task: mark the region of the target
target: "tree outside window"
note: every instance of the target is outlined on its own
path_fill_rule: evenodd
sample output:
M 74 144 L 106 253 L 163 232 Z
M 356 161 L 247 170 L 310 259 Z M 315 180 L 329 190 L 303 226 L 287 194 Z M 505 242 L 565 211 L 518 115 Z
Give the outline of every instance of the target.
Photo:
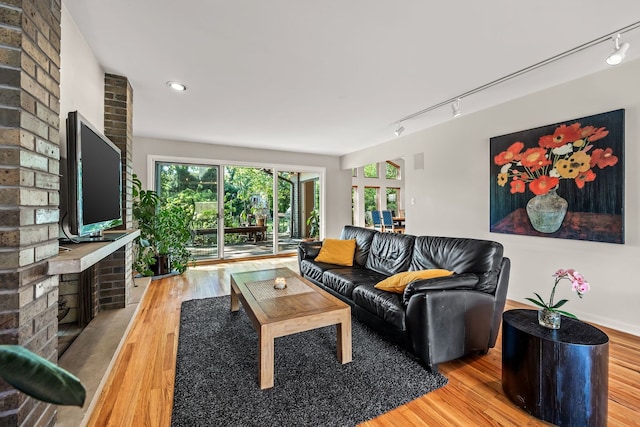
M 379 174 L 378 171 L 378 163 L 371 163 L 364 166 L 364 177 L 367 178 L 378 178 Z
M 386 190 L 386 202 L 387 210 L 391 210 L 397 213 L 398 211 L 398 204 L 399 198 L 400 188 L 392 188 L 388 187 Z
M 365 187 L 364 191 L 365 207 L 365 212 L 369 212 L 373 210 L 380 210 L 379 203 L 379 187 Z M 365 225 L 372 225 L 370 214 L 365 214 Z
M 385 166 L 386 164 L 386 179 L 390 179 L 399 180 L 400 178 L 400 166 L 390 161 L 386 161 Z

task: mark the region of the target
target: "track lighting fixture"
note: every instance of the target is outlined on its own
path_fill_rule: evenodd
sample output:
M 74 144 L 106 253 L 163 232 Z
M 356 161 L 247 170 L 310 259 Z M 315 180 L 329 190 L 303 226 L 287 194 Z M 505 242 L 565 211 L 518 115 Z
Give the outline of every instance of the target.
M 434 110 L 439 109 L 447 105 L 451 105 L 453 117 L 458 117 L 462 114 L 460 108 L 460 102 L 462 98 L 467 98 L 474 95 L 543 67 L 597 45 L 613 40 L 615 47 L 614 52 L 606 58 L 606 62 L 610 65 L 618 65 L 623 61 L 630 46 L 629 43 L 620 43 L 621 34 L 640 29 L 640 20 L 631 24 L 612 32 L 584 43 L 578 46 L 521 69 L 477 87 L 461 93 L 455 97 L 441 101 L 421 110 L 400 118 L 396 122 L 399 126 L 395 132 L 397 136 L 405 129 L 399 125 L 405 121 L 414 119 Z
M 460 106 L 460 98 L 458 98 L 452 103 L 451 108 L 452 106 L 453 116 L 454 118 L 458 117 L 461 115 Z
M 612 65 L 617 65 L 621 63 L 624 59 L 627 51 L 631 45 L 628 43 L 624 43 L 620 46 L 619 42 L 621 35 L 618 32 L 612 39 L 614 42 L 615 48 L 613 52 L 608 56 L 606 60 L 607 64 Z
M 396 136 L 400 136 L 404 131 L 405 130 L 403 126 L 402 127 L 400 123 L 399 122 L 399 126 L 394 132 Z

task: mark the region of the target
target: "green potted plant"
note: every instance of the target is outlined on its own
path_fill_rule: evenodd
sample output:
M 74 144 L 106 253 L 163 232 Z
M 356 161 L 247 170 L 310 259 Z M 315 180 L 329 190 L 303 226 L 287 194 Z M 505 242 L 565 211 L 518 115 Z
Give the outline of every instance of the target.
M 320 229 L 320 218 L 318 210 L 315 209 L 311 211 L 309 216 L 306 222 L 309 227 L 308 234 L 311 239 L 315 240 L 319 237 Z
M 146 276 L 166 274 L 174 270 L 182 274 L 187 268 L 191 255 L 186 246 L 191 237 L 191 224 L 194 214 L 194 204 L 182 202 L 163 202 L 156 192 L 152 190 L 143 190 L 139 178 L 134 173 L 133 178 L 133 215 L 141 234 L 137 240 L 135 267 L 138 272 Z
M 262 210 L 259 210 L 255 215 L 256 225 L 259 226 L 263 226 L 265 225 L 266 215 Z

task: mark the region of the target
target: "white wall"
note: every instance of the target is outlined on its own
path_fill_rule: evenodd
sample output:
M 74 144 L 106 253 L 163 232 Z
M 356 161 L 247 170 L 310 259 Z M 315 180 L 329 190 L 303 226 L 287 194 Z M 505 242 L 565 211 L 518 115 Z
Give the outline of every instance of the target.
M 133 172 L 137 174 L 141 180 L 144 188 L 152 188 L 148 181 L 152 178 L 153 159 L 159 159 L 210 164 L 241 164 L 253 166 L 279 167 L 283 169 L 320 172 L 324 177 L 325 199 L 321 201 L 321 237 L 338 238 L 344 224 L 351 224 L 351 170 L 339 170 L 339 157 L 315 155 L 249 148 L 241 148 L 228 146 L 138 137 L 134 137 L 133 146 Z
M 62 4 L 61 27 L 61 54 L 60 99 L 60 128 L 61 156 L 66 157 L 66 129 L 65 125 L 68 112 L 78 110 L 97 130 L 104 131 L 104 72 L 84 37 L 80 32 L 64 4 Z
M 640 290 L 635 269 L 640 259 L 640 205 L 640 176 L 638 170 L 640 127 L 640 59 L 470 115 L 464 116 L 433 128 L 392 140 L 374 148 L 346 155 L 341 159 L 342 167 L 347 169 L 387 158 L 391 152 L 400 153 L 405 157 L 406 228 L 408 233 L 415 234 L 461 236 L 495 240 L 504 244 L 506 256 L 512 259 L 512 267 L 508 298 L 520 301 L 536 292 L 548 298 L 553 282 L 551 275 L 559 268 L 574 268 L 583 273 L 591 285 L 591 291 L 581 300 L 571 292 L 567 281 L 559 287 L 560 297 L 569 299 L 565 309 L 583 319 L 640 335 Z M 625 245 L 583 241 L 489 233 L 489 139 L 495 136 L 613 110 L 625 108 Z M 424 169 L 414 169 L 414 156 L 424 152 Z

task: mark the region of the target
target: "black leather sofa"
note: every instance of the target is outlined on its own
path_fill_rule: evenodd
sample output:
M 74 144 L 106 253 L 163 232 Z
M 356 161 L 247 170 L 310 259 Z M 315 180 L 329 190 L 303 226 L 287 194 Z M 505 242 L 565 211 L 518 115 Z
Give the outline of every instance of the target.
M 438 364 L 474 353 L 485 353 L 495 345 L 505 303 L 510 269 L 510 260 L 503 256 L 503 247 L 499 242 L 462 238 L 438 237 L 379 232 L 371 229 L 345 225 L 340 239 L 356 239 L 353 267 L 347 267 L 323 263 L 315 261 L 323 242 L 301 242 L 298 248 L 298 260 L 301 275 L 350 305 L 355 318 L 397 342 L 412 352 L 431 370 L 436 372 Z M 431 269 L 436 268 L 455 272 L 452 276 L 416 281 L 409 284 L 402 295 L 373 288 L 378 282 L 398 272 Z

